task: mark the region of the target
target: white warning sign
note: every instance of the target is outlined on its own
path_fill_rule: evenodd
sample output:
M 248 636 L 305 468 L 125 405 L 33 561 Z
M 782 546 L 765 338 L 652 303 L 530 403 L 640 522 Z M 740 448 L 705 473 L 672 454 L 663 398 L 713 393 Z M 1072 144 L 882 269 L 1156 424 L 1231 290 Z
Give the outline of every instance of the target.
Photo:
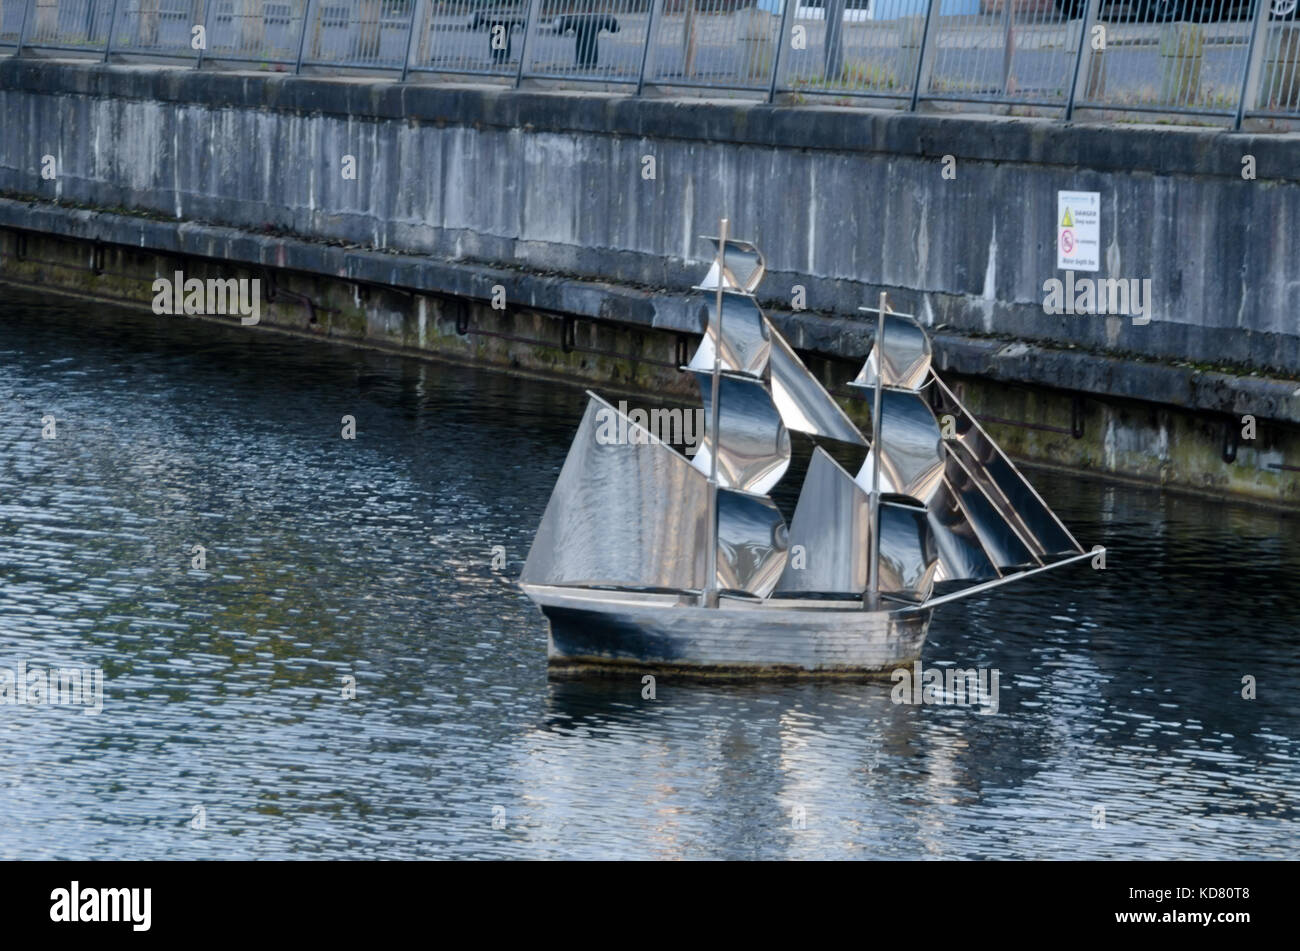
M 1098 271 L 1100 255 L 1100 192 L 1058 191 L 1058 205 L 1056 223 L 1057 249 L 1057 269 L 1079 271 Z

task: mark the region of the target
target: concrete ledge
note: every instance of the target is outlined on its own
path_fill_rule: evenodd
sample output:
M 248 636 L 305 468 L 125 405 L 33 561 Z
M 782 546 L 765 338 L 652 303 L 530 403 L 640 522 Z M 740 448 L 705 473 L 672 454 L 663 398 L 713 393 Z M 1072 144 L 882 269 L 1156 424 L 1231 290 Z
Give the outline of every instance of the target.
M 505 286 L 508 305 L 636 327 L 698 334 L 702 327 L 701 301 L 696 297 L 528 271 L 327 244 L 288 236 L 258 234 L 227 227 L 65 207 L 56 204 L 0 198 L 0 227 L 201 258 L 319 275 L 440 296 L 490 300 L 494 284 Z M 940 331 L 933 334 L 937 366 L 942 370 L 1004 382 L 1237 416 L 1248 413 L 1260 418 L 1300 425 L 1300 382 L 1206 371 L 1191 367 L 1128 359 L 1076 349 L 1055 348 L 1002 339 Z M 870 345 L 870 325 L 859 320 L 807 312 L 772 312 L 773 319 L 798 349 L 850 361 L 860 361 Z
M 1051 121 L 633 98 L 625 96 L 399 83 L 389 78 L 357 79 L 53 61 L 0 62 L 0 124 L 18 133 L 0 138 L 0 196 L 226 226 L 240 233 L 293 235 L 327 247 L 356 247 L 462 265 L 453 284 L 476 266 L 645 290 L 664 326 L 683 325 L 670 304 L 698 279 L 706 246 L 695 238 L 723 216 L 762 247 L 769 265 L 762 301 L 771 310 L 790 308 L 798 295 L 813 312 L 849 315 L 883 288 L 930 327 L 972 337 L 997 336 L 1044 348 L 1102 353 L 1116 358 L 1300 379 L 1300 332 L 1292 316 L 1300 259 L 1291 250 L 1300 204 L 1293 136 L 1239 136 L 1213 130 L 1070 126 Z M 1060 191 L 1096 191 L 1102 200 L 1097 278 L 1142 288 L 1142 324 L 1122 316 L 1045 312 L 1046 281 L 1064 275 L 1056 266 Z M 538 306 L 583 313 L 590 303 L 538 300 Z M 1259 179 L 1241 178 L 1244 151 L 1254 153 Z M 557 285 L 533 290 L 562 298 L 583 293 Z M 946 154 L 958 157 L 953 176 L 943 174 Z
M 0 90 L 201 105 L 212 108 L 264 109 L 378 120 L 399 120 L 531 131 L 570 132 L 809 150 L 826 150 L 1032 164 L 1113 172 L 1223 177 L 1240 182 L 1243 154 L 1255 155 L 1259 180 L 1300 182 L 1300 167 L 1294 159 L 1300 134 L 1259 134 L 1156 125 L 1091 125 L 1047 119 L 948 113 L 933 115 L 827 106 L 778 106 L 759 102 L 647 98 L 592 92 L 514 90 L 507 87 L 401 83 L 386 77 L 325 77 L 254 71 L 229 72 L 160 65 L 106 65 L 77 60 L 38 60 L 0 59 Z

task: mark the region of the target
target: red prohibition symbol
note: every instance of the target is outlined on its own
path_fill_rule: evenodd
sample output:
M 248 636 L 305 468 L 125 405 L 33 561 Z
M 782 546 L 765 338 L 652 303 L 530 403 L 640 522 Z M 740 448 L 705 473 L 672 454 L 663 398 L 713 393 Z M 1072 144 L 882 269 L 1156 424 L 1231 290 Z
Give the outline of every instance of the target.
M 1068 254 L 1073 252 L 1075 244 L 1073 231 L 1069 229 L 1064 229 L 1061 234 L 1060 243 L 1062 251 Z

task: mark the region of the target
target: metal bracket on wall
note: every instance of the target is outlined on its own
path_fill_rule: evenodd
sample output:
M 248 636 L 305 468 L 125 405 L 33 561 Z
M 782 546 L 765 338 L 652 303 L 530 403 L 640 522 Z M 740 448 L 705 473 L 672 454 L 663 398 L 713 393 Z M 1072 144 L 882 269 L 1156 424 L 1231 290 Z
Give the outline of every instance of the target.
M 1237 457 L 1238 445 L 1238 435 L 1237 424 L 1233 418 L 1225 419 L 1223 439 L 1222 458 L 1225 463 L 1230 464 L 1234 463 Z
M 576 322 L 574 318 L 570 316 L 564 316 L 563 319 L 561 340 L 562 350 L 566 354 L 572 352 L 576 345 Z

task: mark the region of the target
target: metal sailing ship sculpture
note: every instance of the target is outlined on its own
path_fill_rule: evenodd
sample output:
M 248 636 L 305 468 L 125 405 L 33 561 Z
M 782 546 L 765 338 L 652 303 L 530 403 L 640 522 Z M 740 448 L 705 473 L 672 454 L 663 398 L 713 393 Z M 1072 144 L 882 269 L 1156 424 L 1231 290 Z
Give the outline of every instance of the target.
M 711 268 L 698 290 L 712 293 L 708 329 L 688 367 L 700 384 L 707 424 L 699 450 L 689 459 L 593 393 L 555 487 L 519 582 L 550 621 L 549 661 L 553 667 L 632 666 L 737 674 L 860 674 L 888 670 L 919 657 L 934 606 L 1089 556 L 933 370 L 929 338 L 912 317 L 892 312 L 883 293 L 877 309 L 873 349 L 852 385 L 863 388 L 874 409 L 870 443 L 765 316 L 753 295 L 764 274 L 763 257 L 751 243 L 730 239 L 723 219 Z M 865 460 L 854 478 L 819 444 L 814 448 L 790 526 L 768 494 L 790 465 L 791 431 L 865 450 Z M 961 589 L 935 594 L 941 582 L 969 582 Z

